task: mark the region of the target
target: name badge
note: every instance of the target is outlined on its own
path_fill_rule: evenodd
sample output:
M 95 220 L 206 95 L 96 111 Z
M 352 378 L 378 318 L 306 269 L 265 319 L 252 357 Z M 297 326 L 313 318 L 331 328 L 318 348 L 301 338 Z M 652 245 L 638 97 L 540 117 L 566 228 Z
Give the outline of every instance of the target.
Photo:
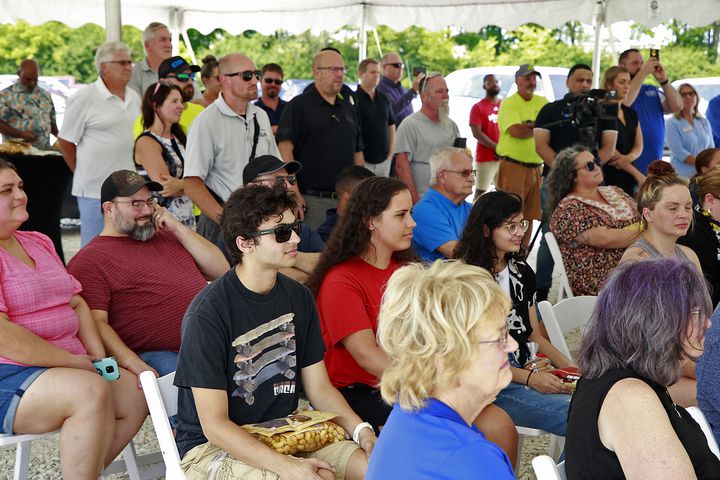
M 693 127 L 689 125 L 685 127 L 681 130 L 685 133 L 689 133 L 693 131 Z

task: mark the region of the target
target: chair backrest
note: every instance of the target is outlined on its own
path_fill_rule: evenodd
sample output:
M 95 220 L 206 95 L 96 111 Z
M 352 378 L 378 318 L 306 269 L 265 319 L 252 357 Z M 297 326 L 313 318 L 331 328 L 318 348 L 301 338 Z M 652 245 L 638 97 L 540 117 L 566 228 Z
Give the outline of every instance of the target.
M 556 465 L 553 459 L 547 455 L 541 455 L 532 459 L 532 466 L 538 480 L 567 480 L 564 463 L 564 461 Z
M 561 282 L 558 300 L 561 300 L 565 298 L 571 298 L 574 296 L 572 292 L 564 265 L 559 246 L 552 232 L 546 232 L 544 236 L 555 265 L 554 269 L 560 273 L 560 278 Z
M 177 403 L 178 389 L 173 384 L 175 371 L 157 379 L 151 371 L 145 371 L 140 374 L 140 380 L 149 410 L 151 418 L 166 468 L 166 479 L 184 479 L 185 475 L 180 468 L 180 458 L 168 417 L 177 414 Z
M 589 321 L 593 311 L 597 298 L 596 296 L 579 296 L 562 300 L 553 306 L 548 301 L 542 301 L 538 303 L 538 309 L 539 311 L 551 342 L 559 351 L 569 358 L 572 358 L 571 353 L 566 343 L 564 334 L 572 329 L 585 326 Z
M 694 420 L 698 423 L 706 437 L 708 445 L 712 452 L 720 459 L 720 449 L 712 430 L 703 412 L 697 407 L 689 407 L 685 409 L 690 413 Z

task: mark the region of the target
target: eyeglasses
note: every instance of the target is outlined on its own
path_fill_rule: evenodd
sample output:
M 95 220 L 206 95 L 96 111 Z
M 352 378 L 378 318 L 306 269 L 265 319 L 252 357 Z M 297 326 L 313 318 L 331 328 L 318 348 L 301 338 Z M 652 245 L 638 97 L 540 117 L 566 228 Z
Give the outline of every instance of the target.
M 333 74 L 337 74 L 342 72 L 343 74 L 347 73 L 347 67 L 330 66 L 328 67 L 317 67 L 317 70 L 328 70 L 332 72 Z
M 423 92 L 429 80 L 433 78 L 442 76 L 441 73 L 437 72 L 428 72 L 425 77 L 424 77 L 420 80 L 418 92 Z
M 280 86 L 283 84 L 283 80 L 279 79 L 266 78 L 262 81 L 267 84 L 273 84 L 273 83 L 278 86 Z
M 506 228 L 508 232 L 511 236 L 515 235 L 519 232 L 523 233 L 527 231 L 531 223 L 526 219 L 524 219 L 517 223 L 511 222 L 505 223 L 500 226 Z
M 494 340 L 486 340 L 478 341 L 475 343 L 482 344 L 497 344 L 504 348 L 507 344 L 509 336 L 509 328 L 506 324 L 499 338 Z
M 692 97 L 696 96 L 696 93 L 692 91 L 685 91 L 687 92 L 682 92 L 680 93 L 681 97 Z
M 190 80 L 194 80 L 196 76 L 197 75 L 193 72 L 194 73 L 179 73 L 175 75 L 168 75 L 167 78 L 174 78 L 182 82 L 186 82 Z
M 102 63 L 111 64 L 118 64 L 122 66 L 132 66 L 133 62 L 130 60 L 115 60 L 111 61 L 104 62 Z
M 595 168 L 600 166 L 601 165 L 600 160 L 599 158 L 595 157 L 593 161 L 589 161 L 582 167 L 576 168 L 575 171 L 579 171 L 585 169 L 586 169 L 591 172 L 595 170 Z
M 275 241 L 278 243 L 284 243 L 290 240 L 293 232 L 300 237 L 301 224 L 302 222 L 298 220 L 290 224 L 282 224 L 272 228 L 253 232 L 248 235 L 251 237 L 256 237 L 264 235 L 273 234 L 275 235 Z
M 477 173 L 475 170 L 471 169 L 467 169 L 463 170 L 442 170 L 445 172 L 455 173 L 458 174 L 464 178 L 467 178 L 471 176 L 476 178 Z
M 271 182 L 275 185 L 282 185 L 286 182 L 291 185 L 295 185 L 296 181 L 296 175 L 290 175 L 284 176 L 279 176 L 267 178 L 257 178 L 251 183 L 256 184 L 261 184 L 264 182 Z
M 153 209 L 157 202 L 155 197 L 151 197 L 146 200 L 142 200 L 124 201 L 114 200 L 113 203 L 126 204 L 130 204 L 134 210 L 138 211 L 142 210 L 142 208 L 146 206 Z
M 399 62 L 397 63 L 387 63 L 384 65 L 389 65 L 399 69 L 402 69 L 404 65 L 403 63 Z
M 227 77 L 232 77 L 236 76 L 241 75 L 243 80 L 247 82 L 252 80 L 253 76 L 259 81 L 261 77 L 261 70 L 250 71 L 252 70 L 246 70 L 246 71 L 230 73 L 226 74 L 221 74 Z

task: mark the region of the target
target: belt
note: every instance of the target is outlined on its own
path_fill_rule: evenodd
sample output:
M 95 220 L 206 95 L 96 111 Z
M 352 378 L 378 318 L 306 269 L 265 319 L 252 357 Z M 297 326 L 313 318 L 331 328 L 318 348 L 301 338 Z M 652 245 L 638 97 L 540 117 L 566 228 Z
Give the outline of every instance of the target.
M 545 164 L 541 163 L 532 163 L 524 162 L 505 156 L 499 156 L 498 158 L 501 160 L 521 165 L 527 168 L 536 168 L 541 167 Z
M 307 189 L 301 194 L 306 195 L 313 196 L 323 198 L 333 199 L 337 198 L 337 196 L 335 192 L 331 192 L 315 190 L 311 189 Z

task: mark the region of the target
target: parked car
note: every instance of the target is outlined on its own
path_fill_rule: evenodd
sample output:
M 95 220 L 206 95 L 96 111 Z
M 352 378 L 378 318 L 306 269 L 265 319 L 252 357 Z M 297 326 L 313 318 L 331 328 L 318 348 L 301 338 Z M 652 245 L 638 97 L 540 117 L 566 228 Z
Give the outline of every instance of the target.
M 678 88 L 681 84 L 688 83 L 696 89 L 700 97 L 698 107 L 699 111 L 704 115 L 707 109 L 709 101 L 720 94 L 720 77 L 705 77 L 703 78 L 689 78 L 676 80 L 672 82 L 673 87 Z
M 497 66 L 495 67 L 480 67 L 457 70 L 444 77 L 448 86 L 450 99 L 449 103 L 450 111 L 450 117 L 456 122 L 462 136 L 467 138 L 467 146 L 475 154 L 476 141 L 469 126 L 469 116 L 472 106 L 486 96 L 483 87 L 483 78 L 489 74 L 493 74 L 499 82 L 501 89 L 500 94 L 501 98 L 506 98 L 516 92 L 517 88 L 514 82 L 514 75 L 519 66 Z M 566 80 L 569 69 L 562 67 L 550 67 L 536 66 L 535 69 L 542 75 L 537 80 L 537 86 L 535 94 L 546 97 L 550 102 L 561 98 L 567 93 Z

